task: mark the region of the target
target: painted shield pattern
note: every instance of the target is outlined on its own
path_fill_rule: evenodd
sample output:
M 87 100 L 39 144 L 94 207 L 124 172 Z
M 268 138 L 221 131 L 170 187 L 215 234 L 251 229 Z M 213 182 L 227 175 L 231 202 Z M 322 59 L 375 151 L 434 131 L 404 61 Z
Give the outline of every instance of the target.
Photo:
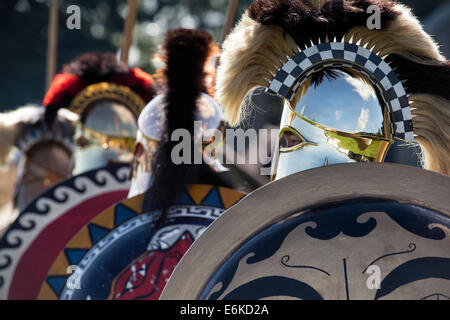
M 448 195 L 450 188 L 450 177 L 415 168 L 389 164 L 348 164 L 320 168 L 296 174 L 268 185 L 249 195 L 214 223 L 193 246 L 176 270 L 166 287 L 161 299 L 253 300 L 264 299 L 346 300 L 411 299 L 450 299 L 450 201 Z
M 165 285 L 176 266 L 195 240 L 226 210 L 238 202 L 245 195 L 231 189 L 208 185 L 193 185 L 185 188 L 185 191 L 169 209 L 166 217 L 159 222 L 160 211 L 142 212 L 144 195 L 123 201 L 107 210 L 90 221 L 68 244 L 61 252 L 50 270 L 39 294 L 39 299 L 86 300 L 154 300 L 159 298 Z
M 112 205 L 126 198 L 130 184 L 128 178 L 130 169 L 129 165 L 116 165 L 92 171 L 69 179 L 53 187 L 34 200 L 19 216 L 6 232 L 0 241 L 0 299 L 18 299 L 33 300 L 37 298 L 41 287 L 50 268 L 61 251 L 74 236 L 93 218 Z

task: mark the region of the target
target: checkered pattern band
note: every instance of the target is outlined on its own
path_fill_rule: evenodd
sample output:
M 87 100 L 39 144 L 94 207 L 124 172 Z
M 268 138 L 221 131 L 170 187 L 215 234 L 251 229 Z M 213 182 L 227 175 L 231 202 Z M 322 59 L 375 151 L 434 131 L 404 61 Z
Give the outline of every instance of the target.
M 338 42 L 330 42 L 307 48 L 289 59 L 278 72 L 267 90 L 268 93 L 277 95 L 283 98 L 292 99 L 303 81 L 305 79 L 316 70 L 320 64 L 321 68 L 328 66 L 343 66 L 350 67 L 370 76 L 382 94 L 384 101 L 389 109 L 394 127 L 395 136 L 406 141 L 414 141 L 414 135 L 412 117 L 409 101 L 405 90 L 402 83 L 389 65 L 376 54 L 365 48 L 354 44 Z

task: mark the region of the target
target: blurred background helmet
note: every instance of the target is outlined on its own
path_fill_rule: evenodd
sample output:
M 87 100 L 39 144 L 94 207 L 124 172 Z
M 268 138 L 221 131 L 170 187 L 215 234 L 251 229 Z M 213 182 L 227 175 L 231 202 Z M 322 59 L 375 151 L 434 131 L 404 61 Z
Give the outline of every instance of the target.
M 62 72 L 56 76 L 45 97 L 44 102 L 47 123 L 52 123 L 56 112 L 62 108 L 66 108 L 80 116 L 75 135 L 74 166 L 73 174 L 76 175 L 112 164 L 119 163 L 130 163 L 133 158 L 133 152 L 137 130 L 137 120 L 141 111 L 154 95 L 153 79 L 150 75 L 137 68 L 130 68 L 125 64 L 117 60 L 115 54 L 105 53 L 87 53 L 78 57 L 63 67 Z
M 165 125 L 166 121 L 165 106 L 165 95 L 158 95 L 145 107 L 140 116 L 138 122 L 138 129 L 131 176 L 132 182 L 129 195 L 130 198 L 141 194 L 147 191 L 151 184 L 152 162 L 162 139 L 166 139 Z M 209 95 L 202 93 L 198 99 L 196 115 L 196 119 L 201 125 L 201 129 L 198 133 L 202 137 L 195 137 L 202 140 L 202 153 L 204 158 L 215 172 L 222 172 L 227 170 L 215 156 L 215 148 L 223 143 L 223 141 L 218 141 L 215 134 L 218 130 L 223 137 L 225 127 L 222 112 L 217 104 Z

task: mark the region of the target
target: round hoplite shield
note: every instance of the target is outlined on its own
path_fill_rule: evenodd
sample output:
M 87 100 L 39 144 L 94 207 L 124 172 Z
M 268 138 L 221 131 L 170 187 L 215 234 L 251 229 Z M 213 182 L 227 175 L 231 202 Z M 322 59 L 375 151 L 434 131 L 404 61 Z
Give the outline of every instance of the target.
M 389 164 L 348 164 L 324 167 L 296 174 L 270 184 L 249 195 L 214 223 L 193 246 L 175 271 L 160 299 L 256 300 L 261 299 L 440 299 L 450 298 L 450 177 L 415 168 Z
M 26 209 L 22 211 L 17 219 L 8 229 L 0 241 L 0 299 L 16 299 L 33 300 L 37 298 L 41 287 L 50 268 L 61 251 L 72 238 L 93 218 L 112 205 L 126 198 L 129 188 L 129 165 L 116 165 L 110 167 L 99 169 L 71 178 L 53 187 L 34 200 Z
M 231 189 L 208 185 L 193 185 L 185 188 L 184 192 L 168 210 L 166 217 L 159 221 L 160 211 L 143 212 L 144 195 L 123 201 L 107 210 L 90 221 L 68 244 L 55 261 L 49 272 L 39 294 L 39 299 L 84 300 L 88 299 L 97 300 L 151 300 L 158 299 L 169 277 L 182 257 L 194 241 L 204 232 L 207 227 L 225 211 L 241 199 L 245 195 Z

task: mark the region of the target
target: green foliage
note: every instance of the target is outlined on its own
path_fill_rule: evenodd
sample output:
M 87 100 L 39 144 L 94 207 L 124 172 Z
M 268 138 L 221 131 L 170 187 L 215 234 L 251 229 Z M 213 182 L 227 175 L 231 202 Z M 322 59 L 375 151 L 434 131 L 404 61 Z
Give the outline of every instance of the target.
M 29 102 L 40 103 L 45 93 L 45 73 L 49 7 L 50 0 L 0 0 L 0 38 L 2 49 L 0 53 L 0 86 L 2 94 L 0 100 L 0 110 L 12 109 Z M 151 60 L 165 32 L 169 29 L 180 27 L 207 29 L 219 40 L 227 11 L 229 0 L 139 0 L 139 8 L 132 49 L 130 53 L 130 65 L 138 66 L 149 72 L 154 72 L 155 68 Z M 60 0 L 59 38 L 58 53 L 58 70 L 65 63 L 82 53 L 89 51 L 118 52 L 122 43 L 122 36 L 127 8 L 127 0 Z M 66 26 L 67 15 L 66 10 L 69 5 L 77 5 L 81 7 L 82 30 L 68 30 Z M 412 5 L 420 16 L 425 15 L 445 0 L 404 0 L 408 5 Z M 252 0 L 240 0 L 237 20 L 249 5 Z
M 48 35 L 49 0 L 1 0 L 0 5 L 0 37 L 2 44 L 0 69 L 2 73 L 0 84 L 3 93 L 0 102 L 0 110 L 12 109 L 29 102 L 40 103 L 45 93 L 46 52 Z M 207 29 L 219 40 L 227 10 L 228 0 L 139 0 L 139 8 L 137 21 L 134 32 L 134 40 L 130 55 L 130 65 L 140 67 L 148 72 L 154 72 L 156 68 L 151 61 L 166 31 L 178 27 Z M 58 69 L 64 64 L 80 54 L 88 51 L 119 52 L 122 42 L 123 30 L 128 7 L 127 0 L 60 0 L 59 24 Z M 67 30 L 66 21 L 69 16 L 66 10 L 69 5 L 78 5 L 81 9 L 81 30 Z M 249 4 L 251 0 L 241 0 L 237 19 Z

